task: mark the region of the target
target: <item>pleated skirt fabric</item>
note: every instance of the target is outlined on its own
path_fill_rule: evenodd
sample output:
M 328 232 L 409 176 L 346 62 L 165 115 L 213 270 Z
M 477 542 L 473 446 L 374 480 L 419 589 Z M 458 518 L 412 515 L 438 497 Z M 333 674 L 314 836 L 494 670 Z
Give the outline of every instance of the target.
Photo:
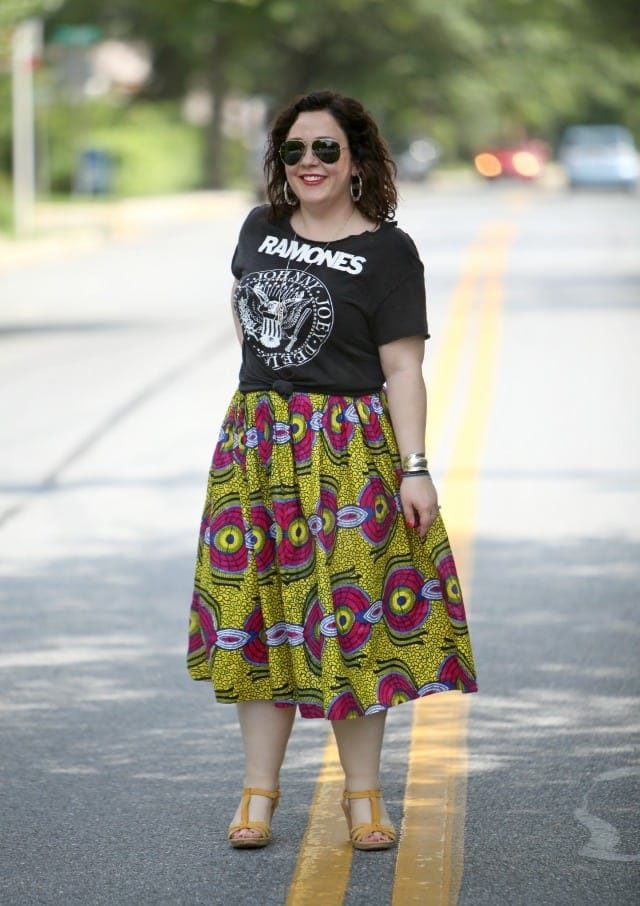
M 268 700 L 283 706 L 297 705 L 302 716 L 342 719 L 371 714 L 424 695 L 447 690 L 476 691 L 475 671 L 462 595 L 445 526 L 439 515 L 423 541 L 405 524 L 399 498 L 400 462 L 384 391 L 359 397 L 295 392 L 288 399 L 273 390 L 235 393 L 226 412 L 212 460 L 200 530 L 190 617 L 187 665 L 192 679 L 211 681 L 218 702 Z

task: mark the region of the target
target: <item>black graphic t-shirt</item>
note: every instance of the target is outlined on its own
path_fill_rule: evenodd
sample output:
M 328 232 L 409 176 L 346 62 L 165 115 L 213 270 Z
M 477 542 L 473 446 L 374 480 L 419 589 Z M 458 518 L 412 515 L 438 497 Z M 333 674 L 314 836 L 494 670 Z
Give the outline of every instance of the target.
M 296 236 L 287 219 L 276 221 L 267 219 L 268 205 L 253 209 L 243 224 L 232 262 L 232 272 L 238 281 L 233 302 L 244 336 L 239 388 L 246 391 L 270 388 L 277 381 L 289 381 L 296 390 L 354 395 L 380 390 L 384 382 L 377 346 L 405 337 L 416 335 L 428 337 L 423 266 L 412 239 L 393 223 L 382 223 L 378 229 L 327 243 L 316 242 Z

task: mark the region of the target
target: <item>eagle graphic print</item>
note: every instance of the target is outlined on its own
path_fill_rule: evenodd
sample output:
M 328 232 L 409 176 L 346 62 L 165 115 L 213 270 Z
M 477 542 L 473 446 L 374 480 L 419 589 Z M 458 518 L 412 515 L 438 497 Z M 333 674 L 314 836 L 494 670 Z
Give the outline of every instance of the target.
M 331 296 L 325 284 L 315 276 L 306 271 L 291 269 L 274 269 L 246 274 L 237 285 L 234 297 L 234 306 L 242 327 L 245 340 L 255 354 L 270 368 L 276 370 L 291 366 L 301 366 L 313 359 L 329 336 L 334 323 L 334 310 Z

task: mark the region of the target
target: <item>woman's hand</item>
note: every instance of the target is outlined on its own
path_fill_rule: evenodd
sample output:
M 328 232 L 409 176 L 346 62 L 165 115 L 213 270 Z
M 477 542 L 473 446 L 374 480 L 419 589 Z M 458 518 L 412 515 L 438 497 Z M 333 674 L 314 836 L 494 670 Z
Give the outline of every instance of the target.
M 424 350 L 424 337 L 414 336 L 400 339 L 379 347 L 380 359 L 386 380 L 388 405 L 399 452 L 402 459 L 408 454 L 425 450 L 426 403 L 426 393 L 422 372 L 422 365 Z M 421 540 L 425 537 L 438 512 L 437 491 L 428 475 L 411 475 L 401 479 L 400 498 L 407 527 L 415 528 Z
M 424 539 L 430 527 L 437 517 L 439 509 L 436 489 L 430 477 L 417 475 L 402 478 L 399 492 L 404 516 L 408 528 L 415 528 L 420 538 Z

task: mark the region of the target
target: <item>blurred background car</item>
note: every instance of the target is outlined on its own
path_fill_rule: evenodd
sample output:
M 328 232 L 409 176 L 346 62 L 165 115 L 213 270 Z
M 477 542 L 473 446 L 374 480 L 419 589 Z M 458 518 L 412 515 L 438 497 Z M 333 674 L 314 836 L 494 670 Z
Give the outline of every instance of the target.
M 567 128 L 562 136 L 558 156 L 564 168 L 569 186 L 575 188 L 582 186 L 611 186 L 631 190 L 637 186 L 640 175 L 640 162 L 638 153 L 632 134 L 626 127 L 619 125 L 575 125 Z
M 397 167 L 398 179 L 417 182 L 426 178 L 437 163 L 440 157 L 440 148 L 431 138 L 423 137 L 412 140 L 405 149 L 393 156 Z
M 490 181 L 502 178 L 513 178 L 528 181 L 534 181 L 541 177 L 544 171 L 545 164 L 549 157 L 550 151 L 549 147 L 545 142 L 535 139 L 531 139 L 512 144 L 498 145 L 480 150 L 474 157 L 474 165 L 478 174 Z

